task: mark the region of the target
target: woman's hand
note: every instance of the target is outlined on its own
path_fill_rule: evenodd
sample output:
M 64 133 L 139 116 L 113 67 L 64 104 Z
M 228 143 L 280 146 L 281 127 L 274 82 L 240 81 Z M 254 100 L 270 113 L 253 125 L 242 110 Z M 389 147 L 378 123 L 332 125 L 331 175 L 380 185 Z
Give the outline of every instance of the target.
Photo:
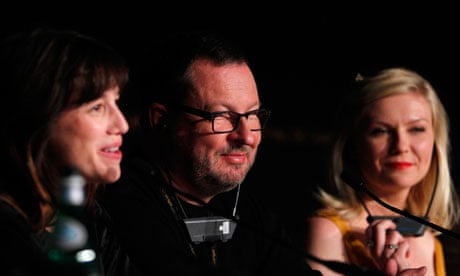
M 386 266 L 384 270 L 384 273 L 390 276 L 422 276 L 426 275 L 428 269 L 424 266 L 417 268 L 408 268 L 401 271 L 398 270 L 398 266 L 397 261 L 393 259 L 389 259 Z
M 426 267 L 421 267 L 416 269 L 411 267 L 409 260 L 410 252 L 410 247 L 408 241 L 396 230 L 396 224 L 390 220 L 376 220 L 370 224 L 366 231 L 367 244 L 374 259 L 378 264 L 382 271 L 389 275 L 398 275 L 402 276 L 417 275 L 426 275 Z

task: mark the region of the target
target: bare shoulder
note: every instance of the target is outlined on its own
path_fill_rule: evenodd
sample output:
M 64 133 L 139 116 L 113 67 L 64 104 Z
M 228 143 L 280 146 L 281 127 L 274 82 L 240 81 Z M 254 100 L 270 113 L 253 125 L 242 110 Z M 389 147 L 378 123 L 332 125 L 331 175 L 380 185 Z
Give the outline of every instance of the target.
M 338 227 L 333 221 L 327 218 L 318 216 L 312 216 L 307 218 L 306 223 L 306 230 L 309 234 L 308 236 L 312 237 L 321 236 L 321 238 L 326 239 L 337 237 L 341 238 L 342 235 L 339 228 Z
M 345 249 L 343 241 L 343 236 L 339 227 L 334 221 L 325 217 L 313 216 L 307 218 L 306 225 L 306 230 L 304 242 L 305 242 L 304 247 L 305 252 L 322 260 L 333 260 L 341 262 L 346 262 L 347 260 Z M 305 259 L 312 268 L 322 271 L 324 275 L 337 275 L 326 267 L 319 263 L 309 258 Z

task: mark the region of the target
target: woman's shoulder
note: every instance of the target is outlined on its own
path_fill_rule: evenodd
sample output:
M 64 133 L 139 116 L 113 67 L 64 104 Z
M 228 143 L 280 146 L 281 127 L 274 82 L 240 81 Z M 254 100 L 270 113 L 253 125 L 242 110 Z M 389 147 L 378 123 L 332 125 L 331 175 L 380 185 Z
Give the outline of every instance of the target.
M 334 209 L 327 208 L 317 210 L 311 215 L 307 218 L 307 229 L 312 232 L 322 233 L 324 235 L 330 234 L 333 235 L 338 235 L 342 236 L 345 232 L 349 230 L 347 222 L 342 218 L 338 214 Z
M 0 228 L 3 231 L 9 228 L 9 229 L 14 228 L 29 228 L 28 224 L 26 220 L 16 208 L 15 208 L 10 204 L 0 198 Z
M 0 199 L 0 262 L 2 265 L 1 271 L 5 270 L 10 271 L 9 269 L 20 269 L 17 271 L 29 271 L 39 267 L 40 260 L 42 260 L 42 247 L 41 240 L 43 235 L 40 234 L 43 232 L 37 233 L 33 232 L 31 226 L 23 216 L 13 207 L 8 203 Z

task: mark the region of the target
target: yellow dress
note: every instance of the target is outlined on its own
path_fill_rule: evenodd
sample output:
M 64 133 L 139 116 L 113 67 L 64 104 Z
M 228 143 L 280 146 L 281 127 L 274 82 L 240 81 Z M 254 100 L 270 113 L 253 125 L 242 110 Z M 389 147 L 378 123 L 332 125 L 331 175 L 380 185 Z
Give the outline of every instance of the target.
M 325 209 L 317 211 L 315 215 L 326 218 L 332 221 L 340 230 L 342 234 L 346 252 L 350 262 L 351 263 L 363 268 L 371 270 L 378 269 L 366 246 L 358 237 L 356 237 L 355 233 L 351 232 L 349 227 L 345 220 L 338 216 Z M 436 274 L 438 276 L 446 276 L 446 272 L 444 254 L 442 245 L 439 239 L 435 236 L 435 245 L 434 262 Z

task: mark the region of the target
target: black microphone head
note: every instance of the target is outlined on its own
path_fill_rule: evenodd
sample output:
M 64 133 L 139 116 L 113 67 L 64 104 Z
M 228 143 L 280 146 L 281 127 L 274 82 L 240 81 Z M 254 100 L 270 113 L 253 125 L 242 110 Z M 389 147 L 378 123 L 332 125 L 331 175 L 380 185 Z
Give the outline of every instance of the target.
M 353 175 L 350 172 L 343 170 L 340 176 L 343 181 L 355 190 L 357 191 L 361 191 L 364 187 L 364 184 L 362 180 L 358 177 Z

